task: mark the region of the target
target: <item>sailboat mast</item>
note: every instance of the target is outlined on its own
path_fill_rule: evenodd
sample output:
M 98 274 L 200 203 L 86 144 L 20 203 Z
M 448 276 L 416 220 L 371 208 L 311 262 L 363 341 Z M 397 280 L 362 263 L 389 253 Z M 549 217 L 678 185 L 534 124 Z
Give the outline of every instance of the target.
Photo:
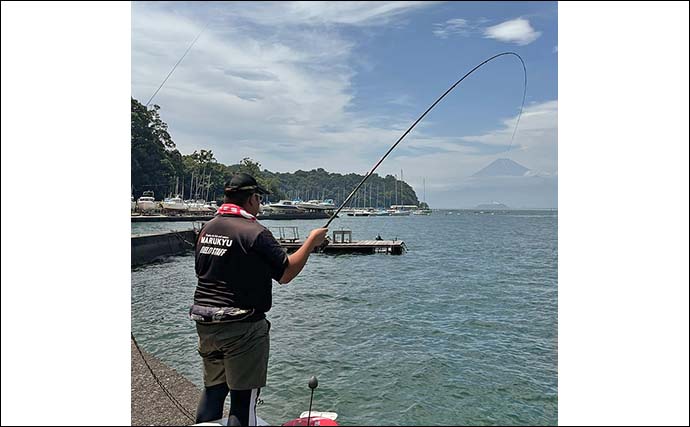
M 207 181 L 206 190 L 205 201 L 207 201 L 209 197 L 210 187 L 211 173 L 210 171 L 208 177 Z
M 403 171 L 401 168 L 400 190 L 400 204 L 404 206 L 403 189 L 404 178 L 403 175 Z

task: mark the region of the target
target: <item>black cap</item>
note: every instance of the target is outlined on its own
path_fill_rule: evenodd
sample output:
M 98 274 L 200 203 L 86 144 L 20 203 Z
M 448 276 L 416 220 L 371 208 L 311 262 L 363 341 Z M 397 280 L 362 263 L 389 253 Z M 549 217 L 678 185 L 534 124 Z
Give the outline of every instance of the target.
M 255 179 L 251 175 L 244 173 L 237 173 L 232 176 L 230 181 L 225 184 L 225 192 L 246 191 L 253 191 L 260 194 L 269 194 L 271 193 L 259 185 Z

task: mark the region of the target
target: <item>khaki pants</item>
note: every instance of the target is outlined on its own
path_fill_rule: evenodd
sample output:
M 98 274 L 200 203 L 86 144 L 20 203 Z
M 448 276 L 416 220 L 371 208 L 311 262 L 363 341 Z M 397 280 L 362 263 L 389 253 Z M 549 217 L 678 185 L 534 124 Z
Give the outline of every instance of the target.
M 246 390 L 265 387 L 266 381 L 270 342 L 269 337 L 270 323 L 265 319 L 254 322 L 233 322 L 208 324 L 197 322 L 197 330 L 199 338 L 199 353 L 203 359 L 204 383 L 206 387 L 216 385 L 225 382 L 231 390 Z

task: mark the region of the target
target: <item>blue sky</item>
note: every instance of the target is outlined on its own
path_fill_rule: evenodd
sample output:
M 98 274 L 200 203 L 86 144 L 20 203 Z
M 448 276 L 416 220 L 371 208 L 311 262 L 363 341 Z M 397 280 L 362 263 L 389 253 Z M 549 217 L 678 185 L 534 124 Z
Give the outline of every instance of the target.
M 322 167 L 330 172 L 366 172 L 428 106 L 454 82 L 482 60 L 502 51 L 515 51 L 525 59 L 529 83 L 525 108 L 513 146 L 507 151 L 522 97 L 522 69 L 517 58 L 507 56 L 491 62 L 467 79 L 426 117 L 376 171 L 380 174 L 401 174 L 422 195 L 421 181 L 426 180 L 427 200 L 434 207 L 467 207 L 497 199 L 514 207 L 555 207 L 557 182 L 557 6 L 555 2 L 283 2 L 233 3 L 135 2 L 132 6 L 132 96 L 145 103 L 202 28 L 207 27 L 155 99 L 181 153 L 202 149 L 212 149 L 219 161 L 230 165 L 247 156 L 258 160 L 266 169 L 285 172 Z M 506 182 L 479 182 L 470 175 L 502 156 L 510 158 L 530 169 L 530 176 Z

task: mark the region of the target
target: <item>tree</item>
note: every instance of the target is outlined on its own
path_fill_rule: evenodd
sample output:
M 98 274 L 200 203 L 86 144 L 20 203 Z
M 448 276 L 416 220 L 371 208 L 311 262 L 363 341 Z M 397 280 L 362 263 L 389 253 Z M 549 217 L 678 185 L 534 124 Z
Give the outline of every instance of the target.
M 262 176 L 261 171 L 261 164 L 248 157 L 244 157 L 240 162 L 239 172 L 247 173 L 257 179 Z
M 222 197 L 224 186 L 235 172 L 244 172 L 254 176 L 260 185 L 271 192 L 271 200 L 299 197 L 305 199 L 332 199 L 339 205 L 365 176 L 352 173 L 345 175 L 330 173 L 322 168 L 309 171 L 299 170 L 293 173 L 276 173 L 261 169 L 261 164 L 250 157 L 244 157 L 238 164 L 228 165 L 217 162 L 212 151 L 203 149 L 184 156 L 176 148 L 166 124 L 160 117 L 158 104 L 148 109 L 132 97 L 131 102 L 131 178 L 133 195 L 138 198 L 144 190 L 153 190 L 158 199 L 173 191 L 176 183 L 183 184 L 188 191 L 190 198 L 207 195 L 217 200 Z M 378 203 L 381 207 L 393 203 L 397 200 L 399 204 L 418 204 L 417 196 L 410 186 L 389 174 L 384 178 L 374 173 L 349 204 L 361 206 Z M 190 186 L 194 183 L 195 195 Z

